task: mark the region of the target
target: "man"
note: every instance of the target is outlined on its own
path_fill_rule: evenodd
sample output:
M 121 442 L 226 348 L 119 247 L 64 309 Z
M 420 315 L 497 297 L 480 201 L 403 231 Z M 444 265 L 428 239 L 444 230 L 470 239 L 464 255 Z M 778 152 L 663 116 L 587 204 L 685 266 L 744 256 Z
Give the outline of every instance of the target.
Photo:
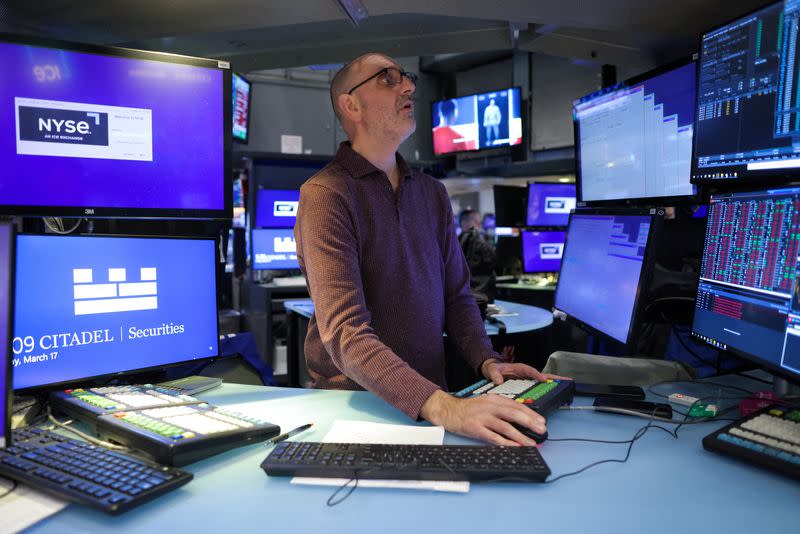
M 537 432 L 545 432 L 545 419 L 517 402 L 495 395 L 462 400 L 445 393 L 443 332 L 447 333 L 476 371 L 500 384 L 505 377 L 522 376 L 543 380 L 547 377 L 529 366 L 502 362 L 488 340 L 473 298 L 468 293 L 469 273 L 455 235 L 453 214 L 443 185 L 429 176 L 411 171 L 396 149 L 416 129 L 413 98 L 416 76 L 403 70 L 392 58 L 375 53 L 361 56 L 344 67 L 331 82 L 331 97 L 334 110 L 350 141 L 342 144 L 334 160 L 302 186 L 295 234 L 299 261 L 315 306 L 305 344 L 307 366 L 316 388 L 368 389 L 416 420 L 422 418 L 456 433 L 503 445 L 534 445 L 533 441 L 511 425 L 517 424 Z
M 452 128 L 458 116 L 458 109 L 456 100 L 444 100 L 438 104 L 439 125 L 433 129 L 434 152 L 438 155 L 458 151 L 475 150 L 477 146 L 475 139 L 468 139 L 461 133 Z
M 465 209 L 459 216 L 459 222 L 461 230 L 459 237 L 459 244 L 463 252 L 470 271 L 470 286 L 472 291 L 484 294 L 490 303 L 494 301 L 495 291 L 495 280 L 496 254 L 494 248 L 484 237 L 482 232 L 480 211 L 472 209 Z
M 483 120 L 483 124 L 486 134 L 486 146 L 491 146 L 499 137 L 499 126 L 502 121 L 502 115 L 500 109 L 496 104 L 494 99 L 491 99 L 489 105 L 485 108 Z

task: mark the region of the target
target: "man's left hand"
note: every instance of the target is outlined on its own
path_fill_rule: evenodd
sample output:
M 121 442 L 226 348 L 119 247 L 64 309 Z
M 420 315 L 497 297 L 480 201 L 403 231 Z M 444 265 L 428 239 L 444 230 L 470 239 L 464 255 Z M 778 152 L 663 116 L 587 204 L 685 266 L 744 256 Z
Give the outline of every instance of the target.
M 520 363 L 509 363 L 501 362 L 495 359 L 487 359 L 481 366 L 481 371 L 485 378 L 490 380 L 497 385 L 501 384 L 508 378 L 522 378 L 533 379 L 541 382 L 550 379 L 564 379 L 569 380 L 569 378 L 561 376 L 543 373 L 530 366 Z

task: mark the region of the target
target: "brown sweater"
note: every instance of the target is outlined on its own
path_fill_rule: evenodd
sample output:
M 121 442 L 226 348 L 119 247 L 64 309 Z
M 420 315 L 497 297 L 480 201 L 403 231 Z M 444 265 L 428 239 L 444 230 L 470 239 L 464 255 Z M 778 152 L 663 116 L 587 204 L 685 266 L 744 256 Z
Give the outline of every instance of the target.
M 456 237 L 452 209 L 444 186 L 432 177 L 412 171 L 398 153 L 397 158 L 402 177 L 399 189 L 394 193 L 387 176 L 353 150 L 348 143 L 342 143 L 334 160 L 302 186 L 295 234 L 298 257 L 315 308 L 305 342 L 306 362 L 315 387 L 333 389 L 368 389 L 416 420 L 423 404 L 436 389 L 446 389 L 443 332 L 453 340 L 466 360 L 476 371 L 487 358 L 499 357 L 492 349 L 473 297 L 469 293 L 469 271 Z

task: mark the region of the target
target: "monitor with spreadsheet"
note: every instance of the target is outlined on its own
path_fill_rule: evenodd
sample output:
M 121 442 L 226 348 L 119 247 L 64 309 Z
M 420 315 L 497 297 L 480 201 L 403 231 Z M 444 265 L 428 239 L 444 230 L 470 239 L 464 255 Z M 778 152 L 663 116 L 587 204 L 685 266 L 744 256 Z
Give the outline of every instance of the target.
M 5 447 L 10 437 L 11 387 L 11 334 L 13 330 L 13 286 L 14 252 L 14 236 L 13 227 L 10 223 L 0 222 L 0 449 Z
M 590 332 L 598 332 L 628 346 L 633 340 L 633 330 L 644 289 L 652 269 L 654 236 L 663 217 L 661 211 L 648 210 L 578 209 L 570 218 L 555 298 L 554 317 L 573 321 Z
M 711 197 L 692 330 L 695 337 L 711 345 L 754 361 L 768 370 L 798 380 L 800 376 L 800 283 L 798 279 L 798 261 L 800 253 L 800 188 L 718 194 Z
M 269 228 L 265 229 L 252 229 L 251 234 L 251 265 L 253 270 L 295 270 L 300 268 L 297 256 L 296 245 L 293 228 Z
M 525 230 L 521 231 L 522 241 L 523 271 L 527 274 L 554 272 L 558 272 L 560 268 L 566 234 L 562 231 L 536 231 Z
M 187 361 L 214 357 L 219 355 L 216 278 L 216 244 L 215 239 L 83 236 L 20 235 L 17 239 L 13 356 L 15 390 L 36 389 L 134 371 L 157 368 Z
M 576 184 L 532 182 L 528 184 L 526 227 L 562 227 L 567 225 L 570 211 L 576 207 Z
M 695 151 L 693 159 L 692 180 L 697 183 L 784 181 L 800 177 L 800 157 L 797 152 L 800 141 L 800 87 L 797 82 L 800 69 L 797 53 L 800 1 L 786 0 L 768 5 L 701 35 L 698 75 L 698 95 L 696 117 Z

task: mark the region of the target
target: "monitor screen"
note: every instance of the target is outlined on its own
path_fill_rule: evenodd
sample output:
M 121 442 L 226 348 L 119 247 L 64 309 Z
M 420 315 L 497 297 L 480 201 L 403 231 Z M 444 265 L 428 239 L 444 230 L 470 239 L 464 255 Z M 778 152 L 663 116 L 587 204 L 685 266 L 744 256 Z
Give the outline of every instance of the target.
M 28 389 L 67 383 L 95 377 L 161 366 L 218 355 L 215 239 L 18 235 L 17 242 L 14 337 L 13 341 L 14 389 Z
M 0 180 L 0 212 L 27 215 L 130 216 L 230 218 L 229 157 L 230 134 L 229 71 L 218 68 L 218 62 L 161 54 L 80 45 L 56 44 L 41 45 L 2 37 L 0 41 L 0 114 L 9 123 L 0 132 L 0 159 L 6 179 Z
M 12 279 L 14 255 L 13 250 L 14 243 L 13 234 L 13 228 L 11 224 L 0 222 L 0 449 L 6 446 L 10 435 L 11 383 L 11 359 L 10 355 L 11 341 L 10 337 L 12 315 Z
M 232 136 L 233 140 L 247 144 L 249 136 L 249 124 L 251 97 L 251 83 L 239 74 L 232 73 L 232 117 L 233 121 L 232 130 Z
M 256 217 L 255 226 L 259 228 L 293 228 L 295 224 L 300 195 L 300 190 L 285 190 L 259 189 L 257 193 L 256 204 Z
M 694 61 L 656 70 L 574 101 L 573 110 L 576 143 L 577 173 L 581 201 L 587 202 L 633 200 L 654 200 L 675 197 L 689 197 L 697 193 L 690 181 L 695 104 L 696 66 Z
M 251 250 L 252 270 L 291 270 L 300 269 L 297 257 L 296 244 L 292 227 L 283 229 L 253 229 L 251 235 Z
M 570 219 L 555 298 L 556 315 L 563 314 L 579 323 L 625 344 L 630 341 L 640 287 L 648 252 L 648 243 L 654 216 L 646 214 L 614 214 L 597 210 L 587 211 L 575 211 Z
M 542 183 L 529 183 L 528 188 L 527 226 L 531 227 L 544 226 L 566 226 L 568 222 L 570 211 L 574 209 L 576 204 L 576 186 L 572 184 Z
M 798 264 L 800 248 L 800 189 L 779 189 L 770 191 L 712 195 L 707 220 L 707 227 L 692 330 L 696 337 L 716 347 L 742 355 L 777 373 L 800 378 L 800 284 L 798 280 Z
M 526 188 L 515 186 L 493 185 L 493 191 L 495 214 L 495 221 L 496 227 L 524 227 L 526 222 Z
M 558 272 L 560 268 L 566 235 L 564 231 L 547 231 L 543 232 L 529 231 L 522 231 L 523 270 L 527 274 L 551 272 Z
M 693 178 L 697 182 L 735 182 L 784 179 L 800 177 L 800 157 L 797 152 L 800 139 L 800 89 L 797 82 L 800 63 L 796 59 L 798 34 L 797 27 L 800 4 L 794 0 L 774 3 L 701 35 Z
M 518 145 L 522 143 L 522 126 L 520 92 L 519 87 L 432 102 L 434 154 L 440 155 L 458 152 L 479 150 L 489 148 Z

